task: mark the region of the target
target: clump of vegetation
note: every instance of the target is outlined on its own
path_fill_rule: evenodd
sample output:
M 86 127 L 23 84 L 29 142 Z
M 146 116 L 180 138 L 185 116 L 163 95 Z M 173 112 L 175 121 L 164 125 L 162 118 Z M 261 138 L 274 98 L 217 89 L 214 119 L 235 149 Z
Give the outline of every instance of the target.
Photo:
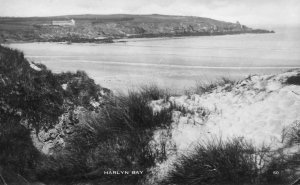
M 171 95 L 170 91 L 166 90 L 164 90 L 160 88 L 156 85 L 154 84 L 150 84 L 152 85 L 146 85 L 141 87 L 139 92 L 146 98 L 149 100 L 154 100 L 165 99 L 163 100 L 167 101 Z
M 95 83 L 93 79 L 89 78 L 87 74 L 83 71 L 77 71 L 76 73 L 68 72 L 61 73 L 56 75 L 57 79 L 60 84 L 65 85 L 66 88 L 64 92 L 64 97 L 68 102 L 72 104 L 72 106 L 82 106 L 90 110 L 94 109 L 90 103 L 91 100 L 98 101 L 101 96 L 99 93 L 103 88 L 96 84 Z
M 169 174 L 167 178 L 164 183 L 167 184 L 175 184 L 179 185 L 194 184 L 239 184 L 248 183 L 252 181 L 257 174 L 255 159 L 254 160 L 256 150 L 252 145 L 238 139 L 228 140 L 230 141 L 225 142 L 221 140 L 214 140 L 206 144 L 200 144 L 192 155 L 185 155 L 180 158 L 174 166 L 174 169 Z
M 163 184 L 185 185 L 190 184 L 204 184 L 229 185 L 252 184 L 258 185 L 259 184 L 285 184 L 291 182 L 296 176 L 296 171 L 295 167 L 299 166 L 299 162 L 295 163 L 296 159 L 300 160 L 298 154 L 290 156 L 284 155 L 278 151 L 271 151 L 267 148 L 258 149 L 251 144 L 239 138 L 235 138 L 227 141 L 217 140 L 212 140 L 205 144 L 199 144 L 191 155 L 184 155 L 178 159 L 173 168 L 164 181 Z
M 224 87 L 224 90 L 229 91 L 233 88 L 232 87 L 235 83 L 235 81 L 222 77 L 224 78 L 222 78 L 218 80 L 213 82 L 209 82 L 197 81 L 195 87 L 191 89 L 186 91 L 185 94 L 188 95 L 194 94 L 198 94 L 200 95 L 205 93 L 212 92 L 214 90 L 218 87 Z
M 300 85 L 300 74 L 297 74 L 299 75 L 289 77 L 288 79 L 287 77 L 286 83 L 289 84 L 296 85 Z
M 205 119 L 210 115 L 210 111 L 206 109 L 203 107 L 198 107 L 197 110 L 191 110 L 184 106 L 185 105 L 180 105 L 174 102 L 170 102 L 170 106 L 169 108 L 175 111 L 179 111 L 181 114 L 181 115 L 185 116 L 197 114 L 204 120 Z

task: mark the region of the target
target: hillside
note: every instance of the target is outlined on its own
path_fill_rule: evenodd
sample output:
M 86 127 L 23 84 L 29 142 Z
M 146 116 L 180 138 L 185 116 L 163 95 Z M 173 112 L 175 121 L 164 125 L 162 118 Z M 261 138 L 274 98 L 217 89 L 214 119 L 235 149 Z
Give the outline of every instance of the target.
M 152 15 L 134 15 L 118 14 L 114 15 L 74 15 L 50 17 L 19 17 L 14 18 L 10 17 L 0 17 L 0 42 L 27 41 L 60 41 L 83 42 L 112 42 L 113 39 L 124 38 L 150 37 L 192 36 L 216 35 L 250 33 L 271 33 L 271 31 L 250 29 L 246 26 L 239 23 L 232 23 L 210 19 L 208 18 L 185 16 L 178 16 L 160 15 L 156 14 Z M 63 26 L 57 25 L 52 25 L 52 21 L 63 21 L 70 20 L 74 19 L 76 25 L 67 25 Z

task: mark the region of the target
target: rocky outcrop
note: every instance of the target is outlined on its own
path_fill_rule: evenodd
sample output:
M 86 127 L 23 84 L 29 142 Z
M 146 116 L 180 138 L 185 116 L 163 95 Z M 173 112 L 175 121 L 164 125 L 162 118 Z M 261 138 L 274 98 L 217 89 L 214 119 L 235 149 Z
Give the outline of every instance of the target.
M 100 89 L 97 93 L 99 97 L 96 101 L 94 98 L 89 99 L 88 105 L 81 104 L 77 105 L 69 102 L 64 105 L 66 111 L 57 119 L 59 120 L 57 124 L 53 125 L 53 127 L 45 129 L 42 129 L 37 132 L 33 129 L 31 133 L 31 137 L 34 145 L 38 150 L 47 155 L 51 155 L 59 153 L 65 146 L 66 140 L 73 135 L 75 131 L 75 127 L 80 123 L 84 121 L 84 116 L 89 113 L 96 112 L 100 111 L 102 106 L 103 106 L 105 101 L 103 97 L 110 95 L 110 91 L 104 88 L 105 89 Z M 69 88 L 67 84 L 64 88 L 67 89 Z
M 59 121 L 53 128 L 40 130 L 38 133 L 34 130 L 32 130 L 31 135 L 32 140 L 35 147 L 44 154 L 49 155 L 51 155 L 59 152 L 64 148 L 65 144 L 65 139 L 69 136 L 74 132 L 73 126 L 77 123 L 79 122 L 80 116 L 86 109 L 78 107 L 73 111 L 72 111 L 65 113 L 59 117 Z

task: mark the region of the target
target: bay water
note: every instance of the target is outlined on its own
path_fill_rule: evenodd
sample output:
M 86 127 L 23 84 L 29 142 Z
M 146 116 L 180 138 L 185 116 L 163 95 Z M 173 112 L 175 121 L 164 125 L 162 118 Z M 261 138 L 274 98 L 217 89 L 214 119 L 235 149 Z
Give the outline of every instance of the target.
M 16 43 L 8 44 L 9 47 L 18 49 L 24 52 L 26 57 L 31 61 L 44 64 L 54 72 L 72 71 L 83 70 L 99 84 L 115 91 L 125 91 L 129 89 L 140 87 L 142 85 L 155 84 L 161 87 L 178 91 L 191 88 L 200 82 L 213 82 L 223 77 L 236 80 L 242 79 L 252 74 L 276 74 L 294 68 L 300 68 L 300 28 L 280 28 L 273 34 L 246 34 L 234 35 L 166 38 L 144 39 L 131 39 L 120 42 L 108 44 L 78 43 L 69 44 L 63 43 Z

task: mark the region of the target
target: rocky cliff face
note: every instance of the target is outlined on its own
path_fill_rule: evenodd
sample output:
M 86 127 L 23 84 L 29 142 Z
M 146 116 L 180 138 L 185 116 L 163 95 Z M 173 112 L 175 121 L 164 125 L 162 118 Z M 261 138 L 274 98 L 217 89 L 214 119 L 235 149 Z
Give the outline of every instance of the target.
M 0 18 L 0 37 L 2 41 L 63 41 L 86 42 L 110 42 L 110 39 L 119 38 L 150 37 L 175 36 L 206 35 L 238 34 L 243 33 L 270 33 L 270 31 L 262 30 L 254 30 L 238 23 L 232 23 L 215 20 L 207 18 L 196 17 L 178 16 L 156 15 L 80 15 L 74 16 L 51 17 L 31 18 Z M 76 21 L 74 26 L 67 25 L 63 26 L 52 25 L 52 20 L 68 20 L 73 19 Z

